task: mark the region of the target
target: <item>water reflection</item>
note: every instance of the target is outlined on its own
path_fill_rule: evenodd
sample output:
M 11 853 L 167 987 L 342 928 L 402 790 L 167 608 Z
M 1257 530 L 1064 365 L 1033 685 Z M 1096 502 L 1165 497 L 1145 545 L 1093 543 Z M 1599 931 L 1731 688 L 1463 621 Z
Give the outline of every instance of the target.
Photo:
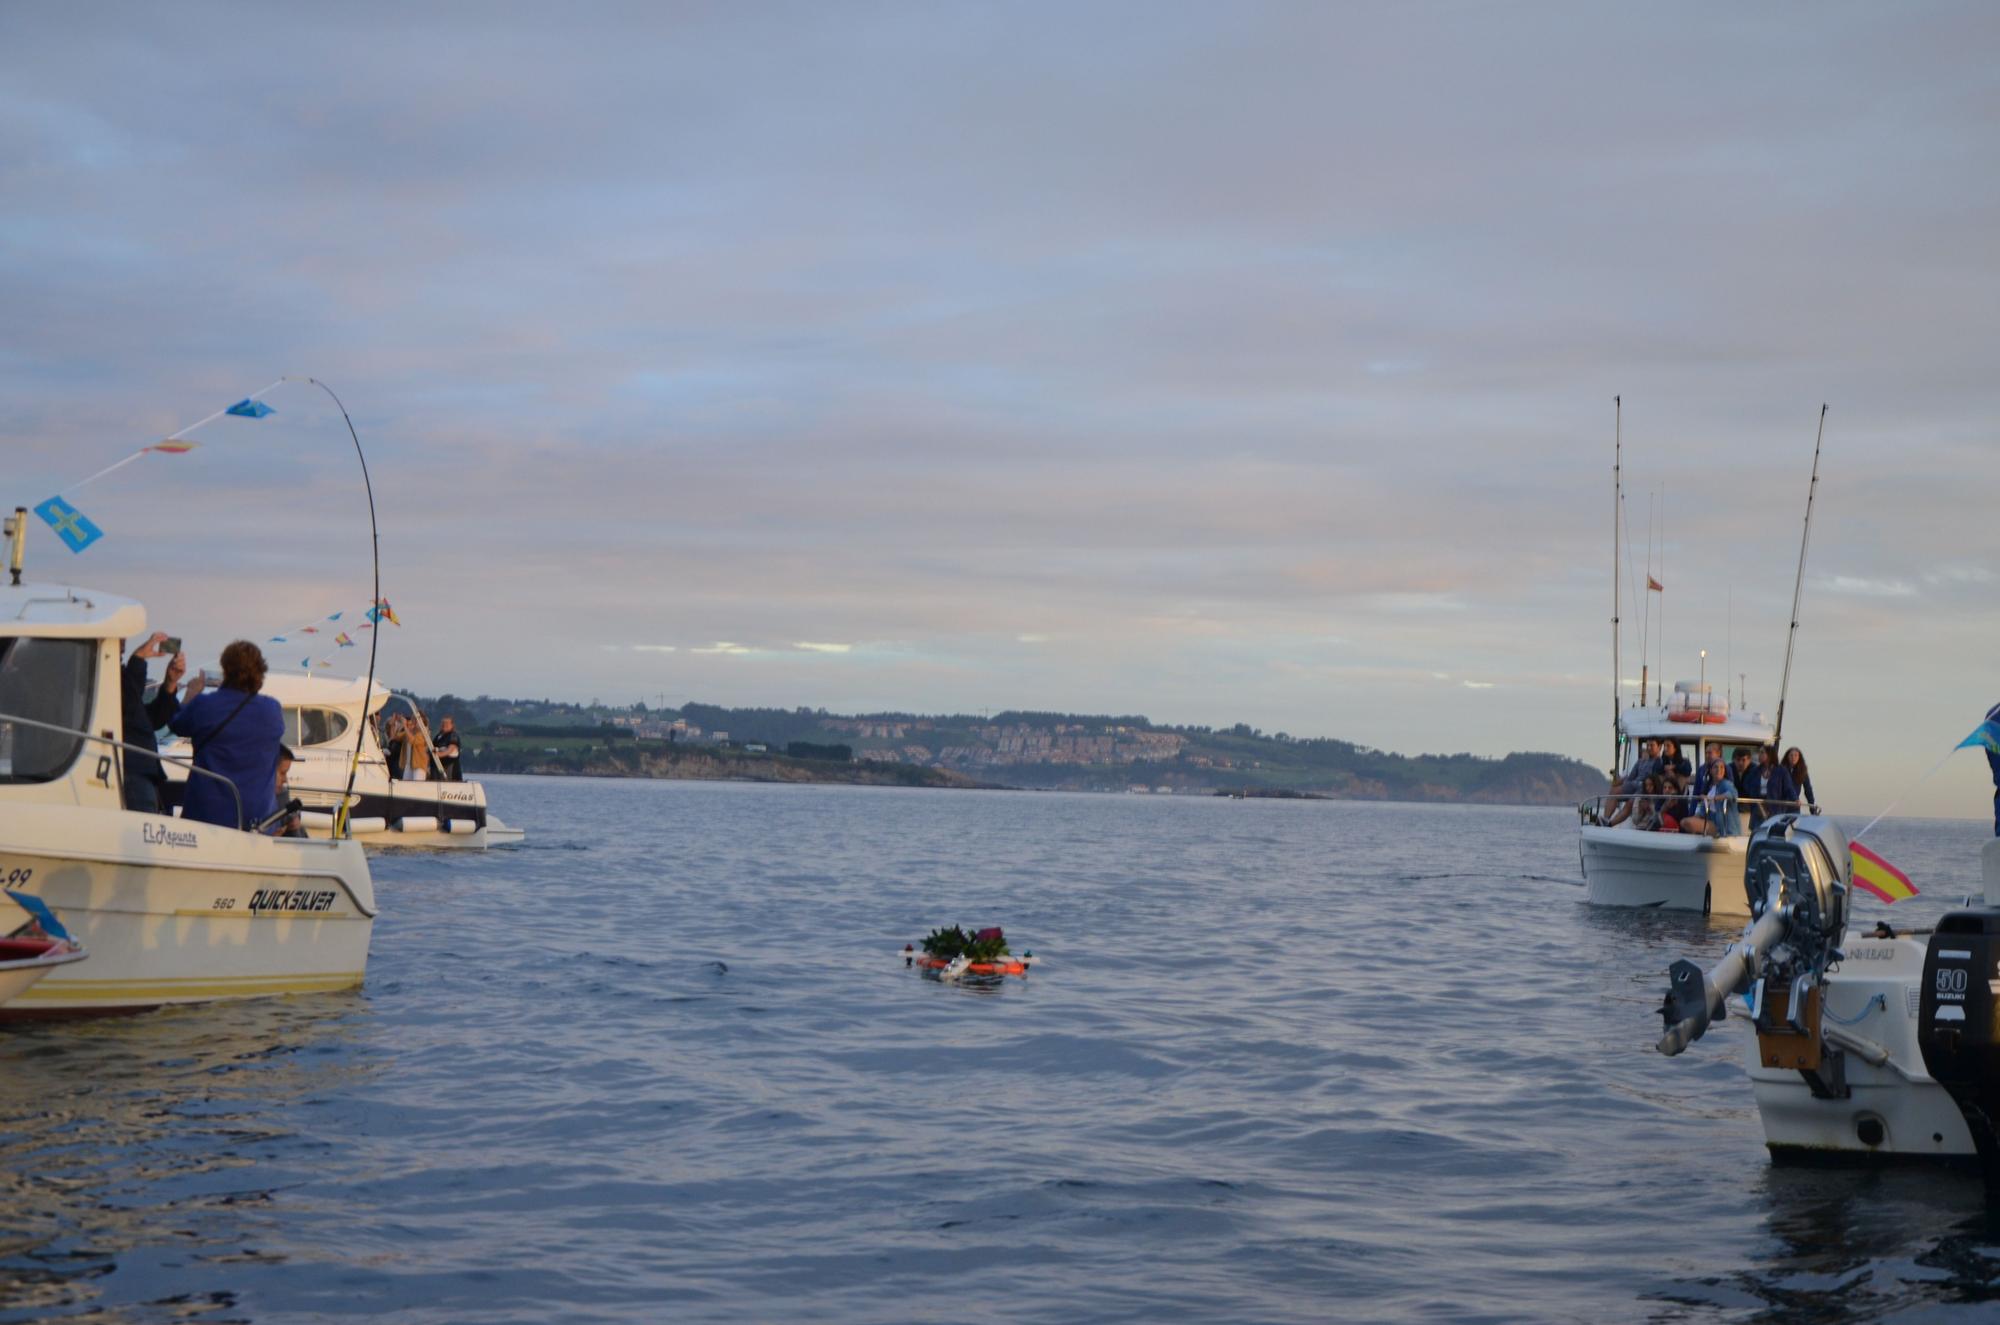
M 1924 1165 L 1872 1169 L 1773 1166 L 1765 1173 L 1756 1196 L 1769 1209 L 1764 1221 L 1767 1242 L 1743 1249 L 1757 1268 L 1686 1280 L 1649 1297 L 1681 1308 L 1696 1307 L 1756 1321 L 1843 1325 L 1877 1321 L 1907 1310 L 2000 1301 L 2000 1210 L 1989 1208 L 1984 1182 L 1976 1174 Z M 1687 1312 L 1673 1309 L 1656 1318 L 1685 1319 Z
M 310 1179 L 317 1101 L 351 1091 L 380 1069 L 368 997 L 357 991 L 304 998 L 256 1000 L 93 1021 L 22 1025 L 0 1035 L 0 1320 L 82 1311 L 99 1320 L 193 1316 L 227 1320 L 233 1294 L 173 1292 L 185 1288 L 188 1264 L 283 1259 L 281 1236 L 268 1210 L 275 1192 Z M 117 1273 L 120 1298 L 146 1303 L 135 1317 L 104 1300 L 102 1281 Z

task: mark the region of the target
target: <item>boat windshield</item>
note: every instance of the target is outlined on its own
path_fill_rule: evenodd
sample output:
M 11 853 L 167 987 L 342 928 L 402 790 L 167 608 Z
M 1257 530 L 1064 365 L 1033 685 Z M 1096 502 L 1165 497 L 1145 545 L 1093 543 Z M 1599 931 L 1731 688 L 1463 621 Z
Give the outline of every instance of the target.
M 325 744 L 336 741 L 346 734 L 350 725 L 347 715 L 339 710 L 313 707 L 303 708 L 286 707 L 284 711 L 285 743 L 294 749 Z
M 97 641 L 26 637 L 0 638 L 0 785 L 49 782 L 65 774 L 82 750 L 83 738 L 5 720 L 9 716 L 74 729 L 85 729 L 90 719 L 90 699 L 95 680 Z

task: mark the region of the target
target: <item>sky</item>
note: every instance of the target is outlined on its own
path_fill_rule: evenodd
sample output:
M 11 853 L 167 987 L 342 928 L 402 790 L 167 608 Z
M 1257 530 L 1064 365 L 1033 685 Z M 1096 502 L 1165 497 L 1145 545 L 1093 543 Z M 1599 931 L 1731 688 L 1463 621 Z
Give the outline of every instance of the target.
M 368 454 L 385 589 L 403 623 L 382 640 L 383 675 L 418 692 L 960 712 L 1051 708 L 1336 737 L 1403 752 L 1546 750 L 1610 761 L 1614 396 L 1621 397 L 1626 514 L 1624 673 L 1637 687 L 1646 547 L 1664 588 L 1645 633 L 1652 680 L 1705 679 L 1775 713 L 1818 418 L 1829 407 L 1783 731 L 1808 754 L 1822 802 L 1842 813 L 1983 814 L 1992 784 L 1971 751 L 1919 782 L 1997 699 L 2000 421 L 2000 11 L 1986 5 L 1122 4 L 62 5 L 0 5 L 0 437 L 10 506 L 41 499 L 284 375 L 317 377 L 341 394 Z M 198 657 L 369 600 L 367 500 L 341 416 L 315 387 L 282 384 L 268 419 L 209 423 L 188 456 L 150 455 L 70 495 L 107 536 L 76 556 L 36 527 L 32 574 L 135 596 Z

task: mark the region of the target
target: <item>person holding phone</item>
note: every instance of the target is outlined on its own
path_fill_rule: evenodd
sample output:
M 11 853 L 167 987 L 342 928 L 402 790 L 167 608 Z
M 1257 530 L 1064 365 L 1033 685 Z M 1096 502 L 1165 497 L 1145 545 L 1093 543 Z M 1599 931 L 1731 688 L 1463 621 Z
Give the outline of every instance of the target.
M 180 640 L 157 631 L 133 650 L 123 666 L 121 677 L 121 708 L 124 744 L 127 748 L 121 750 L 124 801 L 126 809 L 149 814 L 166 814 L 166 777 L 157 755 L 157 730 L 167 725 L 181 708 L 177 692 L 186 668 Z M 163 680 L 152 700 L 144 698 L 149 659 L 170 655 Z
M 262 652 L 253 642 L 237 640 L 222 650 L 222 685 L 212 693 L 204 693 L 205 674 L 190 682 L 186 700 L 171 722 L 170 729 L 194 742 L 194 768 L 221 775 L 237 788 L 234 796 L 213 777 L 191 775 L 183 796 L 182 818 L 248 830 L 273 814 L 279 759 L 284 732 L 283 712 L 276 699 L 260 694 L 267 668 Z

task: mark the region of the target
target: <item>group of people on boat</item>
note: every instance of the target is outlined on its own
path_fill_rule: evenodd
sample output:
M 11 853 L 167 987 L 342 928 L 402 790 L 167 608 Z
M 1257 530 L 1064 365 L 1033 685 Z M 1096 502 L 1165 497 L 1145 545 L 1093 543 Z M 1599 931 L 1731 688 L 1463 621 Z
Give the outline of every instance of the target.
M 163 656 L 170 637 L 157 632 L 132 651 L 122 671 L 122 712 L 126 747 L 123 760 L 125 807 L 154 815 L 171 812 L 177 789 L 181 817 L 189 821 L 278 832 L 296 831 L 296 824 L 278 813 L 279 789 L 292 756 L 284 744 L 284 715 L 277 701 L 261 693 L 268 666 L 258 645 L 239 639 L 221 651 L 221 682 L 211 690 L 205 671 L 182 683 L 187 671 L 184 653 L 173 652 L 158 690 L 149 699 L 145 694 L 147 660 Z M 181 788 L 170 783 L 158 758 L 156 731 L 163 727 L 193 743 L 193 773 Z
M 386 722 L 377 717 L 378 740 L 384 750 L 389 778 L 416 781 L 431 780 L 460 781 L 460 739 L 453 716 L 445 715 L 436 733 L 431 731 L 422 710 L 413 707 L 413 713 L 387 715 Z
M 261 649 L 251 641 L 237 640 L 222 650 L 220 683 L 212 688 L 204 671 L 185 681 L 188 666 L 176 640 L 159 631 L 130 652 L 121 674 L 125 807 L 142 813 L 169 814 L 178 805 L 182 819 L 285 835 L 304 836 L 297 812 L 280 812 L 289 806 L 288 773 L 296 757 L 284 743 L 285 715 L 277 700 L 261 694 L 268 667 Z M 434 736 L 419 710 L 409 715 L 393 715 L 376 727 L 392 778 L 460 780 L 460 738 L 449 715 Z M 191 740 L 193 772 L 184 785 L 168 780 L 159 758 L 156 733 L 162 728 Z M 147 695 L 148 661 L 168 656 L 164 677 L 153 694 Z
M 1754 755 L 1748 746 L 1736 746 L 1725 762 L 1722 741 L 1709 743 L 1702 767 L 1696 771 L 1682 754 L 1676 739 L 1645 740 L 1631 769 L 1621 778 L 1614 776 L 1598 822 L 1607 827 L 1629 824 L 1634 830 L 1687 833 L 1703 836 L 1735 837 L 1743 834 L 1745 815 L 1751 832 L 1771 815 L 1817 805 L 1803 751 L 1793 746 L 1780 757 L 1774 745 L 1760 746 Z

